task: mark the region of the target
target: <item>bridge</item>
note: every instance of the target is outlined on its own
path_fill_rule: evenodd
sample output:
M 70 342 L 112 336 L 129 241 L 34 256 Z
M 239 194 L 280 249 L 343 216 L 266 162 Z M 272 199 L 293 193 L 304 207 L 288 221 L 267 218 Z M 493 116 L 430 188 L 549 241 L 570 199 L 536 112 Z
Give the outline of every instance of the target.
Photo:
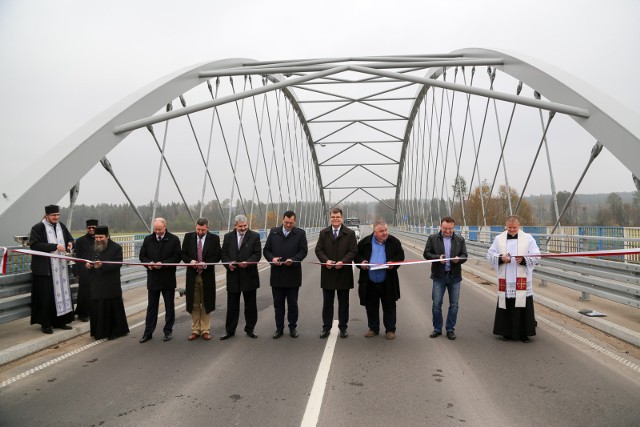
M 465 49 L 443 54 L 259 61 L 235 58 L 204 63 L 178 71 L 142 89 L 108 109 L 54 147 L 5 189 L 0 200 L 0 245 L 9 246 L 39 219 L 44 205 L 69 198 L 67 224 L 83 220 L 73 216 L 73 208 L 85 192 L 117 193 L 139 220 L 140 230 L 148 230 L 158 204 L 175 200 L 193 221 L 203 215 L 228 230 L 235 213 L 246 214 L 254 230 L 274 227 L 285 208 L 297 211 L 301 228 L 325 227 L 329 208 L 353 201 L 374 201 L 403 241 L 416 248 L 407 258 L 420 258 L 420 237 L 434 229 L 443 215 L 454 215 L 468 239 L 486 243 L 509 213 L 532 219 L 525 195 L 549 192 L 553 201 L 552 224 L 536 231 L 548 250 L 564 250 L 566 241 L 586 238 L 562 222 L 575 194 L 589 191 L 584 182 L 621 179 L 640 188 L 640 125 L 639 116 L 601 91 L 553 66 L 518 53 L 478 49 Z M 553 426 L 554 411 L 542 415 L 517 400 L 532 400 L 545 407 L 560 396 L 552 405 L 563 420 L 609 420 L 614 411 L 605 409 L 603 401 L 615 408 L 622 426 L 640 417 L 632 402 L 639 383 L 637 371 L 626 366 L 611 368 L 608 361 L 584 362 L 588 349 L 573 349 L 557 327 L 561 322 L 545 312 L 538 347 L 527 356 L 518 347 L 501 348 L 488 333 L 487 317 L 496 301 L 482 294 L 483 271 L 473 272 L 476 284 L 465 284 L 468 298 L 461 310 L 468 329 L 461 329 L 456 348 L 424 340 L 429 323 L 425 273 L 403 269 L 401 278 L 408 286 L 398 307 L 407 330 L 395 347 L 364 342 L 348 348 L 340 342 L 326 390 L 318 403 L 308 399 L 322 351 L 314 331 L 319 319 L 318 273 L 306 266 L 305 337 L 287 350 L 267 341 L 261 350 L 251 343 L 235 342 L 234 347 L 193 350 L 182 342 L 164 356 L 154 347 L 152 366 L 159 371 L 188 352 L 187 363 L 198 363 L 201 351 L 211 351 L 216 364 L 208 371 L 224 394 L 209 401 L 192 396 L 185 386 L 173 395 L 154 392 L 151 400 L 141 398 L 135 410 L 123 400 L 117 403 L 129 420 L 143 420 L 150 406 L 169 401 L 172 408 L 188 399 L 197 420 L 209 411 L 220 412 L 226 423 L 271 425 L 258 415 L 240 408 L 243 399 L 260 413 L 275 417 L 272 425 L 300 425 L 308 405 L 320 405 L 320 425 L 355 425 L 359 416 L 374 422 L 403 420 L 407 426 L 427 423 L 515 424 L 519 417 L 542 417 Z M 632 262 L 617 263 L 618 268 L 595 260 L 576 266 L 549 266 L 539 286 L 553 280 L 586 295 L 612 291 L 605 282 L 622 274 L 618 265 L 631 265 L 630 284 L 616 304 L 637 319 L 637 272 Z M 136 345 L 137 328 L 121 347 L 109 345 L 106 366 L 114 367 L 123 356 L 142 367 L 150 356 Z M 387 404 L 381 416 L 372 405 L 376 393 L 387 387 L 408 398 L 401 415 Z M 264 339 L 271 325 L 269 286 L 262 285 L 259 304 Z M 570 279 L 601 267 L 609 277 L 571 286 Z M 282 361 L 294 372 L 304 372 L 294 385 L 275 376 Z M 138 385 L 127 385 L 129 394 L 137 396 L 156 385 L 145 376 Z M 20 404 L 0 404 L 0 415 L 10 414 L 16 422 L 35 419 L 17 417 Z M 502 360 L 504 352 L 524 365 L 502 369 L 490 361 Z M 495 381 L 503 375 L 515 392 L 506 397 Z M 571 369 L 553 362 L 549 347 L 571 362 Z M 206 379 L 195 375 L 189 382 L 205 394 Z M 639 235 L 617 238 L 625 245 L 637 245 Z M 557 199 L 558 188 L 568 189 L 570 196 L 563 204 Z M 296 350 L 314 361 L 303 362 L 286 351 Z M 58 372 L 64 383 L 73 389 L 76 379 Z M 138 208 L 151 200 L 152 214 L 145 216 Z M 577 379 L 583 371 L 593 372 L 597 381 Z M 368 404 L 346 397 L 353 392 L 364 395 Z M 609 156 L 609 168 L 598 167 L 599 156 Z M 117 422 L 114 414 L 100 411 L 98 417 Z M 43 381 L 35 375 L 24 383 L 35 386 Z M 88 178 L 100 183 L 89 187 L 79 184 Z M 176 383 L 184 371 L 170 369 Z M 243 372 L 227 376 L 238 362 Z M 592 386 L 605 391 L 587 397 Z M 267 353 L 265 362 L 250 352 Z M 411 368 L 403 373 L 393 360 Z M 132 367 L 122 370 L 140 380 Z M 173 419 L 171 412 L 161 411 L 164 420 Z M 216 336 L 222 323 L 214 318 Z M 103 377 L 106 370 L 90 368 Z M 351 313 L 360 309 L 354 299 Z M 360 340 L 357 331 L 348 341 Z M 332 415 L 332 406 L 343 416 Z M 260 280 L 268 283 L 266 270 Z M 630 355 L 625 361 L 636 367 Z

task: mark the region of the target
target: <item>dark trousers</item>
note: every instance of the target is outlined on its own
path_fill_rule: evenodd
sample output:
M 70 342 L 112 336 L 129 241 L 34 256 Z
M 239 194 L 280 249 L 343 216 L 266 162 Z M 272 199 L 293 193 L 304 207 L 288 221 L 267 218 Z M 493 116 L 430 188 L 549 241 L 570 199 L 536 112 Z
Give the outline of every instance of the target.
M 76 307 L 75 312 L 78 317 L 88 317 L 90 316 L 92 301 L 90 291 L 90 284 L 88 278 L 80 277 L 78 280 L 78 289 Z
M 165 325 L 163 329 L 164 334 L 171 334 L 175 320 L 175 306 L 174 301 L 175 289 L 164 289 L 162 290 L 148 290 L 148 303 L 145 324 L 145 328 L 144 335 L 152 335 L 155 330 L 157 324 L 159 301 L 161 293 L 162 295 L 165 307 Z
M 323 306 L 322 310 L 323 330 L 330 330 L 332 326 L 334 314 L 334 303 L 335 295 L 337 292 L 338 298 L 338 310 L 339 330 L 344 331 L 347 329 L 349 316 L 349 289 L 343 290 L 329 290 L 323 289 Z
M 298 301 L 299 287 L 272 287 L 272 292 L 274 303 L 276 330 L 284 330 L 285 302 L 288 307 L 288 314 L 287 319 L 289 328 L 297 328 L 297 323 L 299 311 L 298 310 Z
M 382 304 L 383 316 L 383 323 L 385 327 L 385 332 L 395 332 L 396 328 L 396 301 L 387 297 L 386 286 L 386 282 L 378 283 L 368 281 L 366 291 L 366 309 L 369 329 L 378 334 L 380 327 L 380 319 L 379 314 L 380 304 Z
M 258 318 L 256 298 L 256 290 L 245 291 L 238 293 L 227 292 L 227 311 L 225 327 L 227 334 L 235 334 L 239 319 L 240 303 L 240 295 L 242 294 L 244 300 L 245 332 L 253 332 Z

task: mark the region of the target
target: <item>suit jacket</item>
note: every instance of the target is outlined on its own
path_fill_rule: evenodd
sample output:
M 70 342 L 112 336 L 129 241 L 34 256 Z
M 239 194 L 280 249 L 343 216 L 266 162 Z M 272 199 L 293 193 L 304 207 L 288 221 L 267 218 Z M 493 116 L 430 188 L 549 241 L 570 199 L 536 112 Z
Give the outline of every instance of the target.
M 42 222 L 38 222 L 31 229 L 29 241 L 30 249 L 33 250 L 43 252 L 51 252 L 56 250 L 58 244 L 52 243 L 48 243 L 45 226 Z M 41 256 L 33 256 L 31 262 L 31 270 L 34 275 L 51 276 L 51 262 L 50 258 Z M 64 224 L 60 223 L 60 226 L 63 234 L 65 245 L 65 249 L 69 242 L 73 242 L 74 240 Z
M 98 269 L 94 268 L 87 270 L 83 264 L 80 268 L 85 270 L 88 274 L 91 288 L 91 299 L 93 300 L 114 298 L 122 296 L 121 281 L 121 276 L 120 272 L 122 265 L 118 264 L 104 264 Z M 109 239 L 107 247 L 102 253 L 96 253 L 92 251 L 90 260 L 113 261 L 123 262 L 123 253 L 121 245 Z
M 271 262 L 274 257 L 281 257 L 282 262 L 290 258 L 293 261 L 301 261 L 306 258 L 308 251 L 306 235 L 305 231 L 296 227 L 292 228 L 287 237 L 284 236 L 282 225 L 271 229 L 266 241 L 263 253 L 266 260 Z M 302 266 L 300 262 L 295 262 L 290 266 L 280 265 L 282 266 L 271 265 L 270 285 L 273 287 L 300 287 L 302 283 Z
M 203 295 L 205 310 L 208 313 L 215 311 L 216 291 L 215 266 L 208 266 L 202 271 L 201 276 L 203 283 Z M 219 236 L 211 233 L 207 233 L 203 246 L 202 261 L 206 263 L 215 263 L 221 261 L 221 249 Z M 198 238 L 195 232 L 186 233 L 182 244 L 182 261 L 188 265 L 193 260 L 197 261 L 197 253 Z M 198 274 L 196 268 L 187 267 L 186 276 L 186 308 L 189 313 L 193 311 L 194 299 L 195 281 Z
M 76 257 L 88 260 L 93 260 L 94 252 L 94 246 L 95 238 L 88 233 L 75 240 L 74 253 Z M 78 278 L 79 283 L 88 283 L 89 277 L 89 272 L 82 263 L 75 263 L 73 266 L 73 272 Z
M 161 241 L 158 241 L 156 235 L 153 233 L 145 237 L 139 255 L 139 260 L 144 263 L 152 262 L 173 263 L 179 263 L 181 260 L 181 248 L 180 241 L 178 237 L 166 231 Z M 176 266 L 164 266 L 159 269 L 154 269 L 150 270 L 145 267 L 147 271 L 147 289 L 157 291 L 176 288 Z
M 386 270 L 385 287 L 386 299 L 396 301 L 400 298 L 400 291 L 398 274 L 397 270 L 400 266 L 396 266 Z M 400 241 L 393 236 L 389 235 L 385 243 L 385 253 L 387 262 L 391 262 L 404 261 L 405 255 Z M 358 254 L 355 260 L 356 264 L 366 260 L 370 262 L 372 251 L 372 244 L 373 234 L 361 240 L 358 244 Z M 369 277 L 369 270 L 365 270 L 358 266 L 360 270 L 359 277 L 359 286 L 358 291 L 361 305 L 366 305 L 366 294 Z
M 260 237 L 258 233 L 248 229 L 245 234 L 240 249 L 237 244 L 238 233 L 235 230 L 224 235 L 222 249 L 222 261 L 226 262 L 239 261 L 258 262 L 261 257 L 261 248 Z M 225 264 L 227 280 L 227 291 L 231 293 L 236 293 L 258 289 L 260 284 L 257 264 L 250 264 L 245 268 L 239 268 L 237 265 L 234 271 L 229 270 L 229 266 Z
M 328 290 L 347 290 L 354 287 L 353 272 L 351 264 L 357 254 L 357 240 L 354 231 L 343 225 L 342 224 L 337 239 L 333 238 L 332 226 L 320 230 L 315 250 L 316 255 L 319 261 L 323 263 L 328 260 L 341 261 L 346 265 L 340 269 L 321 267 L 321 288 Z
M 454 279 L 462 279 L 461 266 L 467 259 L 468 255 L 464 238 L 455 232 L 452 236 L 450 254 L 451 258 L 458 256 L 462 259 L 457 263 L 451 263 L 451 272 Z M 423 254 L 424 258 L 428 260 L 439 259 L 441 255 L 445 254 L 444 242 L 441 231 L 429 236 Z M 433 262 L 431 265 L 431 279 L 444 277 L 445 265 L 440 262 Z

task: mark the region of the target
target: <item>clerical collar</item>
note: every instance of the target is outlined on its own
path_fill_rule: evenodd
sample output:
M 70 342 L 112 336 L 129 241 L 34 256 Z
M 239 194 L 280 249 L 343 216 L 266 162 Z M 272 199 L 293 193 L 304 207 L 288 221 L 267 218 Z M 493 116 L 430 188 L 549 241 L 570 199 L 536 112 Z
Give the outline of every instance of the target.
M 513 235 L 507 234 L 507 239 L 518 239 L 518 235 L 516 232 L 516 234 L 512 236 Z

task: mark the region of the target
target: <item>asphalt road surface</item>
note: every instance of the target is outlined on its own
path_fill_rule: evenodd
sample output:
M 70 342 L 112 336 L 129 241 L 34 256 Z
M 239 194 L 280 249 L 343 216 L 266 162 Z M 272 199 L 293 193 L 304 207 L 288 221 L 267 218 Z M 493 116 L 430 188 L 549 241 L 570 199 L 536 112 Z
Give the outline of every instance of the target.
M 640 375 L 634 358 L 599 351 L 578 333 L 572 335 L 571 327 L 547 311 L 539 321 L 538 334 L 530 343 L 505 342 L 491 334 L 496 298 L 480 286 L 463 281 L 455 342 L 443 336 L 431 340 L 431 285 L 425 265 L 400 268 L 402 297 L 398 302 L 397 339 L 386 341 L 383 335 L 368 339 L 362 336 L 368 330 L 364 308 L 358 304 L 357 293 L 352 290 L 348 339 L 337 338 L 337 326 L 328 340 L 319 339 L 322 301 L 318 266 L 304 265 L 304 283 L 300 293 L 299 339 L 293 339 L 287 334 L 277 340 L 270 338 L 275 329 L 268 268 L 261 273 L 261 287 L 258 292 L 258 340 L 242 334 L 244 323 L 242 312 L 237 335 L 226 342 L 218 339 L 223 333 L 226 310 L 226 290 L 218 291 L 217 309 L 212 316 L 214 340 L 188 342 L 190 317 L 179 299 L 173 341 L 162 342 L 162 317 L 152 341 L 140 345 L 142 315 L 129 319 L 131 335 L 112 341 L 92 342 L 85 336 L 22 361 L 15 369 L 14 381 L 0 389 L 0 426 L 118 426 L 125 425 L 148 426 L 196 425 L 217 426 L 599 426 L 640 426 Z M 407 259 L 421 259 L 421 255 L 407 250 Z M 308 260 L 315 259 L 312 244 Z

